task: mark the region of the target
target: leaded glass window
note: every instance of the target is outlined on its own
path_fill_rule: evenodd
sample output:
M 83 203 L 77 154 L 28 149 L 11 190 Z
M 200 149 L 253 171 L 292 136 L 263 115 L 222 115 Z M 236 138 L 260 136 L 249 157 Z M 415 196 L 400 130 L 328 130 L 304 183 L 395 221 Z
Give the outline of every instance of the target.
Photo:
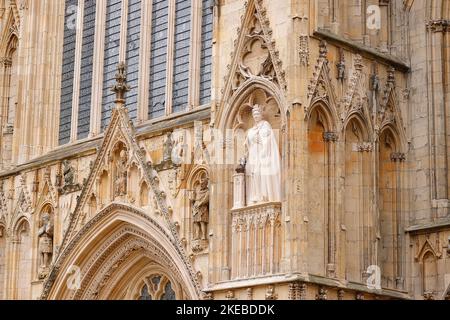
M 111 90 L 111 89 L 115 83 L 115 75 L 117 70 L 117 66 L 119 62 L 120 42 L 121 14 L 121 0 L 107 0 L 107 9 L 105 37 L 104 60 L 103 96 L 102 107 L 102 129 L 104 129 L 108 123 L 111 116 L 111 111 L 114 105 L 115 95 Z
M 213 5 L 211 0 L 202 0 L 202 22 L 201 45 L 200 80 L 200 105 L 205 104 L 209 102 L 211 97 L 212 52 L 213 28 Z
M 85 0 L 84 9 L 83 34 L 82 45 L 80 80 L 79 105 L 78 110 L 78 139 L 86 138 L 89 134 L 90 122 L 90 114 L 92 95 L 92 88 L 94 45 L 95 27 L 96 5 L 96 0 Z
M 151 46 L 150 79 L 149 110 L 149 118 L 155 118 L 164 115 L 165 111 L 166 74 L 167 70 L 167 55 L 168 33 L 168 0 L 153 0 L 152 13 Z
M 171 282 L 166 276 L 162 275 L 153 275 L 148 277 L 144 280 L 144 284 L 142 286 L 138 295 L 138 300 L 176 300 L 176 294 L 172 286 Z
M 175 19 L 174 48 L 173 79 L 173 89 L 172 112 L 179 112 L 186 108 L 188 103 L 189 87 L 189 66 L 190 46 L 191 12 L 191 0 L 176 0 Z
M 62 76 L 61 85 L 60 107 L 59 126 L 59 144 L 69 143 L 70 139 L 72 117 L 72 102 L 74 82 L 75 47 L 76 45 L 76 21 L 78 0 L 65 0 L 65 7 L 64 35 L 63 46 Z
M 130 118 L 134 120 L 137 116 L 138 92 L 139 59 L 140 39 L 141 13 L 141 7 L 142 3 L 141 0 L 129 0 L 128 5 L 128 19 L 127 42 L 127 80 L 130 90 L 127 95 L 127 100 L 126 100 Z

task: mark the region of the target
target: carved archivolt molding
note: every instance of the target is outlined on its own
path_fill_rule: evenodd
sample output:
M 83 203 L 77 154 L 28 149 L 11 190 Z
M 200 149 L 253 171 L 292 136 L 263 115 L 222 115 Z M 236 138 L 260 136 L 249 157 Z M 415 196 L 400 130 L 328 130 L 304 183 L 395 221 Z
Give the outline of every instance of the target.
M 159 244 L 141 231 L 134 227 L 126 226 L 116 232 L 107 240 L 93 257 L 89 261 L 82 271 L 82 281 L 81 288 L 73 295 L 72 299 L 96 299 L 102 294 L 102 290 L 108 293 L 108 288 L 111 289 L 110 284 L 116 273 L 121 267 L 126 262 L 133 260 L 130 256 L 135 256 L 135 258 L 146 257 L 150 260 L 161 265 L 166 270 L 170 270 L 172 276 L 181 283 L 183 283 L 182 275 L 176 264 L 170 257 L 169 253 Z
M 41 299 L 47 299 L 53 286 L 57 278 L 63 279 L 64 275 L 61 274 L 63 265 L 68 263 L 69 257 L 80 244 L 86 236 L 94 230 L 113 212 L 121 211 L 130 213 L 146 220 L 162 235 L 171 243 L 183 262 L 184 266 L 177 265 L 178 269 L 183 268 L 197 292 L 198 296 L 200 292 L 200 285 L 195 275 L 194 270 L 190 262 L 186 258 L 183 252 L 180 251 L 176 241 L 167 230 L 166 228 L 161 226 L 160 224 L 145 213 L 138 209 L 124 204 L 113 203 L 100 212 L 92 219 L 79 231 L 70 243 L 66 246 L 57 259 L 50 272 L 49 276 L 44 284 Z M 88 263 L 83 267 L 82 274 L 86 274 L 89 269 L 96 263 L 99 263 L 101 255 L 105 250 L 98 250 Z M 135 231 L 138 229 L 127 229 L 128 233 L 133 232 L 141 238 L 152 239 L 151 236 L 146 234 L 141 231 Z M 103 244 L 103 248 L 108 248 L 113 242 L 113 238 L 111 238 Z M 152 240 L 154 250 L 159 247 L 160 252 L 168 252 L 162 247 L 156 245 L 154 240 Z
M 128 113 L 124 107 L 120 106 L 114 109 L 110 125 L 106 131 L 102 146 L 94 163 L 90 173 L 84 185 L 75 210 L 72 214 L 71 220 L 62 245 L 63 248 L 73 236 L 75 232 L 81 228 L 83 223 L 82 215 L 84 208 L 87 204 L 93 192 L 96 183 L 102 172 L 106 170 L 109 176 L 108 183 L 113 183 L 114 175 L 110 168 L 110 163 L 114 156 L 114 149 L 120 142 L 126 150 L 127 158 L 126 168 L 129 169 L 132 164 L 136 164 L 141 175 L 139 181 L 145 181 L 150 190 L 154 195 L 156 208 L 163 216 L 168 228 L 177 240 L 178 238 L 177 231 L 171 220 L 170 213 L 172 209 L 167 202 L 166 193 L 162 188 L 158 174 L 154 167 L 151 159 L 147 161 L 148 156 L 145 150 L 139 147 L 135 136 L 135 129 L 133 125 L 129 120 Z

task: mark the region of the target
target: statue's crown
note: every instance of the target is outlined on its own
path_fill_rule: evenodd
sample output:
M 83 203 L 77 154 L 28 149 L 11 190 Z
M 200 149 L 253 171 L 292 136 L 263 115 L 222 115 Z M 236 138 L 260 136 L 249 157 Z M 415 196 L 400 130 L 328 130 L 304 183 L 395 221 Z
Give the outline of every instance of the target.
M 261 113 L 262 111 L 259 105 L 257 104 L 255 104 L 252 108 L 252 113 L 258 112 Z

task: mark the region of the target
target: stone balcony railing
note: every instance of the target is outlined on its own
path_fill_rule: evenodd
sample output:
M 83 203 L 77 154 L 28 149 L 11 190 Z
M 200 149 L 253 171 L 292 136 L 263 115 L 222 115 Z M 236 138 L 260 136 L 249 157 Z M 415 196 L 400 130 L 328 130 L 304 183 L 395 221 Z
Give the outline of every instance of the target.
M 279 272 L 281 249 L 281 233 L 280 231 L 281 203 L 277 202 L 269 202 L 240 208 L 232 209 L 232 244 L 231 267 L 232 265 L 231 275 L 232 279 L 250 278 L 274 274 Z

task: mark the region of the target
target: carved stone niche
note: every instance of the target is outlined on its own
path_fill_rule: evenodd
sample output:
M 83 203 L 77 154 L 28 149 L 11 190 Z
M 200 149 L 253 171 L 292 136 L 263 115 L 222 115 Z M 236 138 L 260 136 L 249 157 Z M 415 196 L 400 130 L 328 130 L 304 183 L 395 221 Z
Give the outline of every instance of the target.
M 252 156 L 251 151 L 252 149 L 250 145 L 253 142 L 249 139 L 249 132 L 257 126 L 255 119 L 255 110 L 260 112 L 261 122 L 267 122 L 274 136 L 276 147 L 274 151 L 278 152 L 279 164 L 274 174 L 281 175 L 281 168 L 278 167 L 281 165 L 281 137 L 282 123 L 280 109 L 275 99 L 269 93 L 262 89 L 255 89 L 240 106 L 232 122 L 232 141 L 228 135 L 225 141 L 225 148 L 230 149 L 231 147 L 233 152 L 228 153 L 233 155 L 233 163 L 236 170 L 234 177 L 233 191 L 234 199 L 233 209 L 238 209 L 250 205 L 248 194 L 249 192 L 249 176 L 246 172 L 249 162 L 248 158 Z
M 112 155 L 109 161 L 112 161 L 113 175 L 113 189 L 114 199 L 126 200 L 128 188 L 128 180 L 129 158 L 129 153 L 124 143 L 119 141 L 114 147 L 112 151 Z
M 189 191 L 190 209 L 192 221 L 192 239 L 191 248 L 194 253 L 200 253 L 204 251 L 208 248 L 208 234 L 209 212 L 210 193 L 209 186 L 209 177 L 208 172 L 203 168 L 201 168 L 194 172 L 189 182 Z
M 54 208 L 50 205 L 46 205 L 42 210 L 39 217 L 38 236 L 38 250 L 39 256 L 38 279 L 44 279 L 48 276 L 53 257 L 54 249 Z

